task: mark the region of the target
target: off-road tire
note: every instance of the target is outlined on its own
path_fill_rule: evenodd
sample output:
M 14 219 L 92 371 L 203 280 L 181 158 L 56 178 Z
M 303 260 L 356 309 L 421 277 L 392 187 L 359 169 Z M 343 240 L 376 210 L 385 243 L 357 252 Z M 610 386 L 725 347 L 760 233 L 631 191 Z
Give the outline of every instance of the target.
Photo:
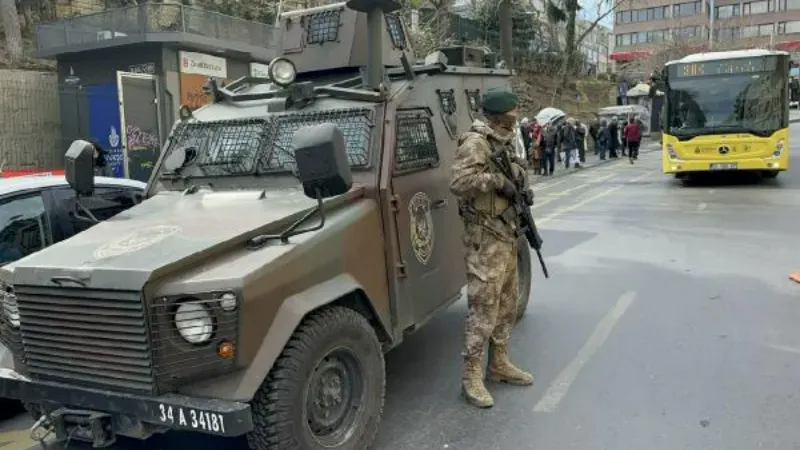
M 517 322 L 522 319 L 527 309 L 530 300 L 532 277 L 532 251 L 526 238 L 522 237 L 518 243 L 518 257 L 517 262 L 518 278 L 518 294 L 516 320 Z
M 267 378 L 258 390 L 251 403 L 254 430 L 247 437 L 250 448 L 254 450 L 359 450 L 368 448 L 376 436 L 383 409 L 385 389 L 385 370 L 383 353 L 374 329 L 363 316 L 349 308 L 335 306 L 322 309 L 305 318 L 286 345 Z M 359 360 L 364 394 L 357 409 L 358 415 L 354 420 L 350 437 L 334 446 L 325 447 L 313 436 L 308 420 L 307 396 L 311 397 L 310 384 L 320 365 L 331 351 L 348 351 Z

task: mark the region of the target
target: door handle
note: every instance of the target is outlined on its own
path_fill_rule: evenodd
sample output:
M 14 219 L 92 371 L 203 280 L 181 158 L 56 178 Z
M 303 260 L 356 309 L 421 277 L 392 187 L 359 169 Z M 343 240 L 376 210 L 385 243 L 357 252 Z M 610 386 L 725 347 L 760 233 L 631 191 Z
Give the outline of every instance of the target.
M 434 201 L 432 205 L 432 209 L 439 209 L 447 206 L 448 203 L 446 199 L 439 199 L 441 200 Z

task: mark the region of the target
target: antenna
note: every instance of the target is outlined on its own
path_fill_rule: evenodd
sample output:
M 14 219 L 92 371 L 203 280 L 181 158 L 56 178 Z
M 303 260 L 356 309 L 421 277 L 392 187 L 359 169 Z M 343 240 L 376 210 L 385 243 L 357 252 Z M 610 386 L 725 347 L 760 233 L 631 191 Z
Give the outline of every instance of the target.
M 379 90 L 384 78 L 385 69 L 383 63 L 383 32 L 385 21 L 384 14 L 392 12 L 400 9 L 400 5 L 398 1 L 394 0 L 349 0 L 346 7 L 359 12 L 363 12 L 367 14 L 367 30 L 368 52 L 366 75 L 366 84 L 369 89 L 375 90 Z

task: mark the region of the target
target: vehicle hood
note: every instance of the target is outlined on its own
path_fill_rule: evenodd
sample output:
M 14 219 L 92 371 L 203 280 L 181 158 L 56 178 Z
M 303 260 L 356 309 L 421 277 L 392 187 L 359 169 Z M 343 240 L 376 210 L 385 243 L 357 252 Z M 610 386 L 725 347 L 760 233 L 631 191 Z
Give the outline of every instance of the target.
M 282 227 L 315 205 L 316 201 L 307 198 L 299 187 L 267 191 L 212 192 L 207 190 L 185 195 L 179 192 L 164 192 L 77 235 L 13 263 L 13 284 L 58 287 L 59 279 L 62 286 L 80 287 L 96 289 L 139 290 L 149 279 L 161 276 L 178 268 L 193 266 L 213 255 L 240 244 L 256 234 Z M 358 194 L 358 187 L 347 195 L 327 200 L 326 204 Z

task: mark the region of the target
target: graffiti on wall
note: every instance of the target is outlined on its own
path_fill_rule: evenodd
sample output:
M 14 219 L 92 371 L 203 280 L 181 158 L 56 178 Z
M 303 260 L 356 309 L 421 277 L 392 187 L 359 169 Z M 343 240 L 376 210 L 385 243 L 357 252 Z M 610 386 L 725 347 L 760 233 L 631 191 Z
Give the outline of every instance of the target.
M 196 74 L 188 74 L 182 73 L 180 76 L 180 91 L 181 105 L 187 105 L 191 110 L 195 110 L 207 104 L 211 103 L 211 98 L 204 92 L 203 87 L 208 81 L 208 76 Z M 219 84 L 224 85 L 230 81 L 226 79 L 221 79 Z
M 126 129 L 127 147 L 129 151 L 132 151 L 144 149 L 158 148 L 160 145 L 158 137 L 156 133 L 140 129 L 137 125 L 127 125 Z

